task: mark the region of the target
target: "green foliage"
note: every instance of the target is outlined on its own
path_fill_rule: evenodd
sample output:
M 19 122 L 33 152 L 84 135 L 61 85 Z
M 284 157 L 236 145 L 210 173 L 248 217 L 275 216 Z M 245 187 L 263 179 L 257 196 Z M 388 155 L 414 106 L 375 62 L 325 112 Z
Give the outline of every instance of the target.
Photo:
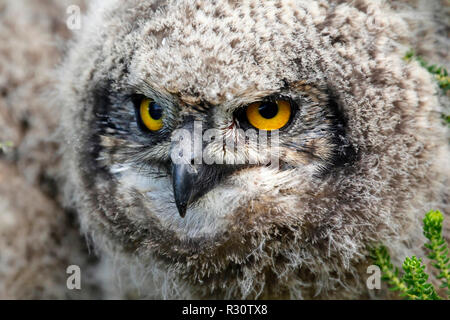
M 450 114 L 448 115 L 442 114 L 442 117 L 446 123 L 450 125 Z
M 425 61 L 422 57 L 418 56 L 411 48 L 404 56 L 404 60 L 409 61 L 414 60 L 418 61 L 421 66 L 428 70 L 434 77 L 438 83 L 439 86 L 442 90 L 445 96 L 449 92 L 450 88 L 450 78 L 447 69 L 441 66 L 431 65 Z M 442 114 L 443 119 L 447 125 L 450 125 L 450 114 Z
M 450 266 L 448 252 L 448 248 L 446 243 L 442 236 L 443 214 L 439 211 L 429 211 L 426 215 L 423 221 L 424 225 L 424 234 L 429 241 L 424 246 L 429 249 L 429 253 L 428 258 L 433 261 L 433 266 L 439 270 L 438 279 L 443 279 L 442 287 L 446 287 L 450 290 Z
M 0 141 L 0 152 L 6 152 L 6 151 L 14 146 L 12 142 L 11 141 L 3 142 Z
M 382 279 L 388 282 L 390 291 L 398 291 L 401 297 L 413 300 L 437 300 L 441 299 L 436 292 L 435 288 L 428 281 L 429 276 L 425 271 L 425 265 L 423 265 L 422 260 L 414 256 L 410 258 L 406 258 L 402 266 L 403 274 L 400 278 L 400 272 L 398 268 L 393 266 L 391 259 L 386 247 L 381 246 L 371 250 L 371 256 L 374 261 L 380 268 L 382 272 Z M 443 279 L 442 287 L 449 287 L 449 283 L 450 269 L 447 245 L 442 235 L 443 214 L 439 211 L 429 211 L 426 215 L 423 221 L 423 230 L 424 234 L 429 241 L 425 245 L 429 252 L 428 256 L 432 261 L 432 265 L 439 270 L 438 279 Z
M 447 92 L 450 88 L 450 78 L 448 74 L 448 71 L 443 67 L 442 66 L 430 65 L 421 57 L 416 55 L 414 51 L 410 50 L 405 54 L 404 58 L 406 61 L 410 61 L 413 59 L 419 62 L 421 66 L 428 70 L 434 76 L 438 83 L 440 88 L 443 90 L 444 94 L 448 93 Z
M 382 279 L 388 282 L 389 286 L 389 290 L 394 291 L 400 291 L 400 295 L 411 299 L 415 299 L 418 297 L 408 294 L 408 288 L 399 276 L 399 269 L 393 266 L 390 259 L 390 256 L 385 246 L 381 246 L 373 249 L 371 253 L 371 257 L 380 268 L 382 272 Z
M 425 272 L 425 265 L 422 265 L 422 260 L 417 258 L 414 256 L 411 258 L 406 258 L 402 266 L 404 273 L 402 280 L 406 285 L 408 287 L 407 294 L 408 297 L 418 297 L 414 299 L 427 300 L 439 300 L 440 298 L 437 294 L 434 288 L 431 284 L 427 282 L 429 276 Z

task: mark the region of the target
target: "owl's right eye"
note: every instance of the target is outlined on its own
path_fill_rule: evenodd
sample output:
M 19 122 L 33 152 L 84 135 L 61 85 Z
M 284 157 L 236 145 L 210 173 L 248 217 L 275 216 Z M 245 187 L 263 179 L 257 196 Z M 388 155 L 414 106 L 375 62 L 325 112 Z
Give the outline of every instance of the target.
M 149 130 L 153 132 L 160 131 L 163 127 L 163 108 L 158 104 L 152 100 L 144 97 L 140 103 L 139 112 L 138 112 L 140 120 L 145 127 Z

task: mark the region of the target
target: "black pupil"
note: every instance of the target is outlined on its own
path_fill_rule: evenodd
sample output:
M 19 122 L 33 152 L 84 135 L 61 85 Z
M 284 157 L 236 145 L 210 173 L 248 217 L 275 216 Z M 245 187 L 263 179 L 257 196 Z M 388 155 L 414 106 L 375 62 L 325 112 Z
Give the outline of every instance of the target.
M 162 107 L 159 105 L 155 103 L 151 103 L 149 107 L 149 112 L 152 119 L 156 120 L 160 120 L 162 116 Z
M 261 116 L 267 119 L 271 119 L 275 117 L 278 113 L 278 107 L 277 103 L 273 102 L 263 102 L 259 108 L 259 112 Z

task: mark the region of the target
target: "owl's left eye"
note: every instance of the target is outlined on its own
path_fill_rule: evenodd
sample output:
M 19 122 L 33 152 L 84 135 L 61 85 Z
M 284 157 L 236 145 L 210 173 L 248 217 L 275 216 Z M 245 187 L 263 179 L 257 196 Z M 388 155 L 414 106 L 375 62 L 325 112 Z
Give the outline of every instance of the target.
M 140 119 L 145 127 L 151 131 L 154 132 L 161 130 L 163 127 L 163 108 L 158 104 L 152 100 L 147 98 L 143 98 L 140 104 L 139 111 L 139 115 Z
M 292 109 L 290 101 L 286 100 L 276 99 L 277 100 L 272 100 L 253 103 L 246 107 L 245 112 L 246 119 L 255 129 L 270 131 L 280 129 L 286 126 L 291 118 L 292 113 Z

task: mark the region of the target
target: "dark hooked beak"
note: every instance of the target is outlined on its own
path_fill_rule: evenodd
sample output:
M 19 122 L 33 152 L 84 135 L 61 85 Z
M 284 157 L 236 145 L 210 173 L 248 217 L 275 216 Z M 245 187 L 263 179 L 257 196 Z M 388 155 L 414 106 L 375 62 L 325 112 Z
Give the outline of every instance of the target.
M 174 155 L 185 155 L 185 158 L 181 159 L 172 158 L 171 170 L 174 196 L 175 202 L 178 210 L 181 217 L 185 217 L 188 206 L 196 201 L 219 183 L 223 177 L 234 171 L 239 166 L 231 165 L 220 165 L 212 164 L 210 165 L 199 163 L 198 158 L 202 160 L 201 155 L 197 153 L 203 149 L 202 141 L 202 137 L 197 137 L 201 143 L 196 147 L 195 140 L 187 138 L 173 140 L 171 147 Z M 188 117 L 181 128 L 191 133 L 192 138 L 194 135 L 194 121 Z M 182 150 L 195 150 L 190 154 L 185 154 Z M 192 148 L 185 148 L 190 145 Z M 197 158 L 197 162 L 193 160 Z
M 224 178 L 236 170 L 240 166 L 230 165 L 206 165 L 202 164 L 198 165 L 185 163 L 181 164 L 176 164 L 172 163 L 172 179 L 175 203 L 181 217 L 185 217 L 188 206 L 195 202 L 212 189 Z
M 186 213 L 187 207 L 190 203 L 194 196 L 195 185 L 197 181 L 198 174 L 197 170 L 193 165 L 187 164 L 172 164 L 172 171 L 173 187 L 175 202 L 180 215 L 180 216 L 184 218 Z

